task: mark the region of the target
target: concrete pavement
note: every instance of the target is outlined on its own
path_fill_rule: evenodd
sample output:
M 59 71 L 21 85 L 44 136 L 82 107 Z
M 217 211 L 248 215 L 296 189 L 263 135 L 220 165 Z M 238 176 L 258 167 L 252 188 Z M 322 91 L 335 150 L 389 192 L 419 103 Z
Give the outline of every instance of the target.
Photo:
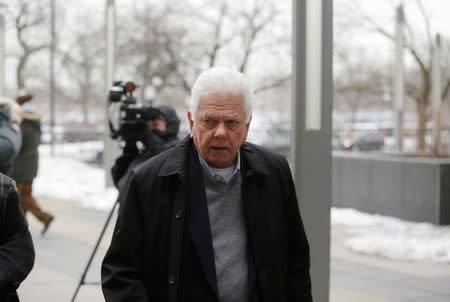
M 344 247 L 344 242 L 347 237 L 346 226 L 334 225 L 331 232 L 331 243 L 330 302 L 417 302 L 421 301 L 434 302 L 450 302 L 450 265 L 446 264 L 421 263 L 396 261 L 380 257 L 357 254 Z M 39 198 L 39 203 L 55 215 L 55 220 L 45 237 L 40 236 L 42 225 L 32 216 L 28 216 L 30 227 L 36 250 L 36 262 L 33 270 L 17 291 L 22 302 L 56 301 L 70 301 L 94 245 L 108 214 L 104 211 L 83 208 L 78 203 Z M 98 282 L 100 278 L 100 264 L 111 238 L 115 218 L 114 216 L 98 252 L 87 274 L 86 281 Z M 83 285 L 75 301 L 82 302 L 104 301 L 99 285 Z

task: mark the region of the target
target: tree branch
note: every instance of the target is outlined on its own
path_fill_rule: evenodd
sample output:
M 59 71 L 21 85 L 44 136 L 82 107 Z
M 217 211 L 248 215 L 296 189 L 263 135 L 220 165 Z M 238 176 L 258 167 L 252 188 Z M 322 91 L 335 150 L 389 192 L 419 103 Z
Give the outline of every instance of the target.
M 374 30 L 388 38 L 393 41 L 395 41 L 396 37 L 392 34 L 388 33 L 385 29 L 378 24 L 371 18 L 367 15 L 363 13 L 363 19 L 367 22 L 371 24 L 373 29 Z M 418 64 L 422 72 L 427 72 L 428 69 L 426 68 L 425 64 L 418 54 L 413 45 L 412 44 L 405 41 L 405 45 L 404 46 L 411 54 L 414 58 L 415 60 Z
M 226 15 L 227 9 L 226 3 L 224 2 L 223 1 L 221 8 L 220 6 L 219 18 L 218 22 L 215 24 L 213 48 L 209 56 L 209 62 L 210 60 L 209 66 L 212 67 L 214 66 L 217 55 L 221 47 L 224 45 L 220 43 L 220 38 L 222 31 L 222 27 L 224 19 Z
M 244 42 L 244 56 L 239 68 L 239 71 L 244 73 L 248 64 L 248 60 L 250 56 L 253 51 L 254 43 L 257 38 L 258 34 L 263 31 L 264 28 L 271 23 L 277 14 L 277 11 L 274 9 L 271 10 L 268 16 L 260 21 L 259 24 L 256 24 L 256 20 L 259 16 L 262 11 L 262 9 L 255 4 L 252 15 L 249 15 L 244 13 L 242 14 L 246 20 L 248 25 L 249 26 L 245 29 L 250 31 L 247 37 L 243 36 Z
M 255 94 L 257 94 L 263 91 L 280 86 L 284 84 L 286 82 L 290 80 L 291 80 L 292 76 L 290 75 L 288 75 L 272 81 L 256 88 L 254 91 Z
M 419 10 L 423 17 L 426 28 L 426 32 L 428 40 L 428 44 L 429 44 L 431 48 L 432 43 L 433 44 L 432 40 L 433 41 L 431 33 L 431 29 L 429 17 L 426 13 L 426 11 L 421 0 L 416 0 L 416 3 L 419 8 Z M 430 50 L 431 52 L 431 49 Z

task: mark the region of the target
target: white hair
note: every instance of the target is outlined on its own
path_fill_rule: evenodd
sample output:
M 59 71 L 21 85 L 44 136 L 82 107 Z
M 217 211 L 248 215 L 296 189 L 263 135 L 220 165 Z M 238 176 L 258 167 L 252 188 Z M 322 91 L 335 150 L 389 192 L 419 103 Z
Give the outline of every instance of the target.
M 252 114 L 253 91 L 248 79 L 244 74 L 232 69 L 224 67 L 214 67 L 203 72 L 199 75 L 191 90 L 190 105 L 189 109 L 194 119 L 197 110 L 199 106 L 199 102 L 202 97 L 215 93 L 224 92 L 228 92 L 242 94 L 243 98 L 243 105 L 246 119 L 246 123 L 248 123 Z

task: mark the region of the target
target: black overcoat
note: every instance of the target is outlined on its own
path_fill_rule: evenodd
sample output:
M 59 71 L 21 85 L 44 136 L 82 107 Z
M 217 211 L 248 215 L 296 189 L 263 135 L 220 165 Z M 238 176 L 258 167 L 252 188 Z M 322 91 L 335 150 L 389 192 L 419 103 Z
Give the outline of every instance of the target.
M 189 231 L 189 189 L 189 155 L 193 142 L 188 136 L 174 148 L 152 158 L 134 169 L 131 174 L 126 188 L 119 197 L 121 205 L 111 244 L 103 261 L 102 268 L 102 288 L 106 301 L 149 301 L 153 302 L 178 301 L 218 301 L 217 296 L 209 295 L 207 278 L 200 266 L 201 259 L 193 246 Z M 248 240 L 256 275 L 257 299 L 261 301 L 294 302 L 312 302 L 309 269 L 309 246 L 299 212 L 295 190 L 289 166 L 285 158 L 258 146 L 246 142 L 241 146 L 242 200 Z

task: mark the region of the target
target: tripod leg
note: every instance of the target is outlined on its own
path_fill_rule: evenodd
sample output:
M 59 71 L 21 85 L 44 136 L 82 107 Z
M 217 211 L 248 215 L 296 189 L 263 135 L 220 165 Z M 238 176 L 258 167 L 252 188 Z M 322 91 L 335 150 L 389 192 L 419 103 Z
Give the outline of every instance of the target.
M 118 203 L 118 199 L 116 201 L 108 216 L 106 221 L 100 234 L 98 238 L 94 248 L 91 253 L 90 257 L 83 272 L 80 280 L 75 291 L 73 296 L 70 302 L 74 302 L 79 290 L 81 286 L 81 285 L 85 284 L 85 278 L 89 268 L 98 248 L 101 241 L 103 237 L 109 223 L 113 215 L 115 209 Z

